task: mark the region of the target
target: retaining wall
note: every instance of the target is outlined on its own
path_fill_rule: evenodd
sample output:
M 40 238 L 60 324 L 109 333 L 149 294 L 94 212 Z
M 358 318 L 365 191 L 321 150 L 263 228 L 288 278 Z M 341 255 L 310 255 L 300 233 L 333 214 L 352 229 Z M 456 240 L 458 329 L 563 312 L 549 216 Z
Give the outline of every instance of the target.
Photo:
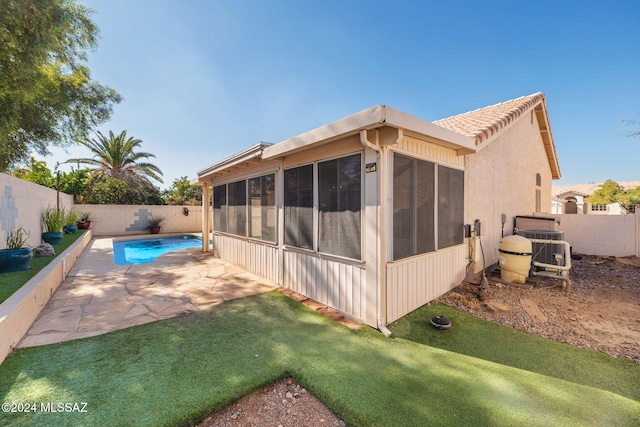
M 69 272 L 93 236 L 90 229 L 68 248 L 0 305 L 0 364 L 23 337 L 48 301 Z

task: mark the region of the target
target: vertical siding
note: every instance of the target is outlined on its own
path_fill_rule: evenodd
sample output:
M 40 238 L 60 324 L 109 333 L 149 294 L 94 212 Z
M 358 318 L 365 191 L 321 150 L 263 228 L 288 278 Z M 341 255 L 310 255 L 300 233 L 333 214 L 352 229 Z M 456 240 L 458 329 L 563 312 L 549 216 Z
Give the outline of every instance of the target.
M 411 137 L 405 137 L 397 146 L 398 150 L 418 155 L 419 156 L 436 162 L 445 164 L 449 166 L 464 167 L 464 156 L 459 156 L 454 150 L 430 143 Z
M 276 283 L 278 282 L 278 262 L 277 247 L 258 242 L 220 235 L 213 235 L 214 254 L 224 260 L 241 267 L 253 273 L 266 278 Z
M 366 273 L 364 265 L 326 258 L 317 255 L 293 251 L 284 251 L 284 286 L 294 291 L 360 320 L 365 320 L 366 308 L 365 290 L 366 284 Z
M 466 257 L 466 245 L 461 245 L 402 261 L 387 264 L 387 323 L 391 322 L 447 292 L 461 283 L 465 276 Z

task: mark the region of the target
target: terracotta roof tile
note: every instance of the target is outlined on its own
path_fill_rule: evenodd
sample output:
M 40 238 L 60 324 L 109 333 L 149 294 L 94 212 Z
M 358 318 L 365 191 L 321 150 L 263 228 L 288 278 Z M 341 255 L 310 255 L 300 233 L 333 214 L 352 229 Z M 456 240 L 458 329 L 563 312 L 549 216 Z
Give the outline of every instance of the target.
M 539 92 L 528 96 L 525 96 L 458 115 L 435 121 L 433 123 L 445 128 L 462 134 L 475 139 L 477 145 L 478 145 L 490 138 L 523 114 L 530 110 L 545 98 L 543 93 Z

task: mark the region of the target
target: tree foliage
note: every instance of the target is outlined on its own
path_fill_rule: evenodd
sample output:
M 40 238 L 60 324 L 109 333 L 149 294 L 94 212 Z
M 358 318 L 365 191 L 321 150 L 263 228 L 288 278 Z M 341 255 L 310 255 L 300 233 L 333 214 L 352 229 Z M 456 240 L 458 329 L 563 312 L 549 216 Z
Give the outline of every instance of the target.
M 185 175 L 179 178 L 174 180 L 171 187 L 163 192 L 163 198 L 168 205 L 201 205 L 202 201 L 202 191 L 201 187 L 192 185 Z
M 588 198 L 588 202 L 594 205 L 605 205 L 615 203 L 620 203 L 626 206 L 640 204 L 640 187 L 633 188 L 625 191 L 619 184 L 612 180 L 607 180 Z
M 94 158 L 78 158 L 70 159 L 65 163 L 72 163 L 85 164 L 93 168 L 94 179 L 100 179 L 104 177 L 113 177 L 121 179 L 129 185 L 134 186 L 150 183 L 149 178 L 162 182 L 162 172 L 156 165 L 139 160 L 156 157 L 155 155 L 145 152 L 137 152 L 136 149 L 140 147 L 142 141 L 131 137 L 127 138 L 126 130 L 117 135 L 110 131 L 108 137 L 97 131 L 98 139 L 86 139 L 79 142 L 93 152 Z
M 39 161 L 33 156 L 31 156 L 27 167 L 19 169 L 13 172 L 13 176 L 50 188 L 55 188 L 56 180 L 44 161 Z
M 95 126 L 109 119 L 114 104 L 122 99 L 116 91 L 93 80 L 86 65 L 87 51 L 95 49 L 99 31 L 90 18 L 91 11 L 72 0 L 0 0 L 0 171 L 8 171 L 27 160 L 30 152 L 46 155 L 50 144 L 64 146 L 87 137 Z
M 81 140 L 80 144 L 88 148 L 93 154 L 93 158 L 78 158 L 70 159 L 65 163 L 87 164 L 91 170 L 91 177 L 89 181 L 89 190 L 86 196 L 86 203 L 115 204 L 164 204 L 160 190 L 151 183 L 150 178 L 162 182 L 162 172 L 157 166 L 142 160 L 155 157 L 152 153 L 135 151 L 141 146 L 142 141 L 131 137 L 127 137 L 126 130 L 117 135 L 110 131 L 108 137 L 97 131 L 97 138 Z M 113 191 L 113 194 L 109 194 L 109 190 Z

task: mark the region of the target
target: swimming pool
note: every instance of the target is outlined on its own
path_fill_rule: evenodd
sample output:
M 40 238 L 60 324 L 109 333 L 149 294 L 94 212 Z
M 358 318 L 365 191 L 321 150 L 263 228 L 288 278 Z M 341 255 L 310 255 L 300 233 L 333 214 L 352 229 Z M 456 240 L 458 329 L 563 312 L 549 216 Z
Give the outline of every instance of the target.
M 114 263 L 118 265 L 140 264 L 154 262 L 156 258 L 166 253 L 181 249 L 199 246 L 202 244 L 201 238 L 189 235 L 178 236 L 119 241 L 113 241 Z

